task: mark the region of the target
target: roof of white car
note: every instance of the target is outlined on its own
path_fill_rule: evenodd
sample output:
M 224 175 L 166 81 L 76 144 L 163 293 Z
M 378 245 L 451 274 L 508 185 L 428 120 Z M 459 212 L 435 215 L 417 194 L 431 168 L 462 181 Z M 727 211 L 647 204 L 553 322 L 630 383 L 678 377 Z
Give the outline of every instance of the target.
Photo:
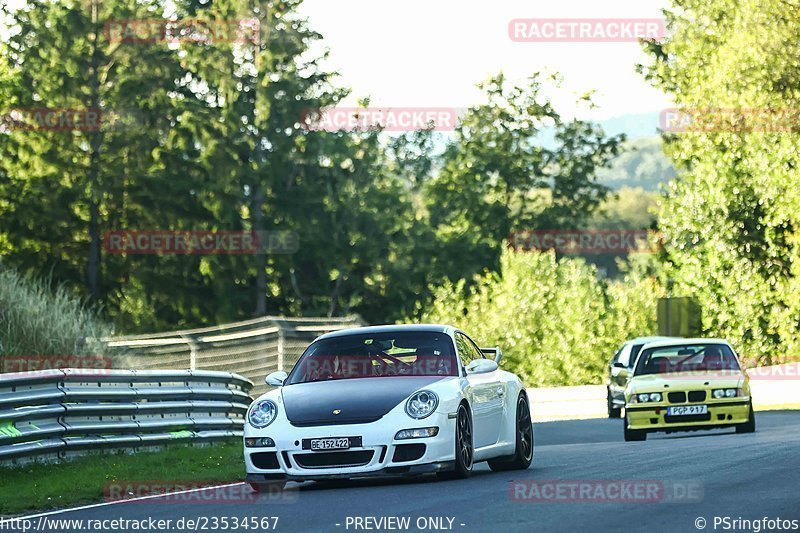
M 394 325 L 386 325 L 349 328 L 324 334 L 317 338 L 317 340 L 350 335 L 390 333 L 399 331 L 422 332 L 448 333 L 454 329 L 453 326 L 433 324 L 398 324 Z
M 627 343 L 634 344 L 648 344 L 654 342 L 665 340 L 671 340 L 676 339 L 676 337 L 662 336 L 645 336 L 643 337 L 639 337 L 632 339 L 628 340 Z
M 691 344 L 722 344 L 730 346 L 730 344 L 727 340 L 718 338 L 674 338 L 674 339 L 651 342 L 647 343 L 643 348 L 657 348 L 675 346 L 683 346 Z

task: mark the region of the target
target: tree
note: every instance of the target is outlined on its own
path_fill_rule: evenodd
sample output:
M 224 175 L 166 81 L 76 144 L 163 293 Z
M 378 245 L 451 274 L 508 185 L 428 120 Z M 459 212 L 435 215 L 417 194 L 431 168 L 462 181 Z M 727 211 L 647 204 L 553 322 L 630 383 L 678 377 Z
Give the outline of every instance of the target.
M 192 140 L 189 116 L 197 110 L 197 101 L 183 81 L 187 77 L 176 53 L 163 43 L 142 45 L 115 38 L 108 30 L 109 20 L 151 19 L 164 14 L 160 2 L 119 1 L 112 5 L 106 2 L 51 2 L 35 0 L 16 10 L 5 12 L 11 23 L 12 36 L 0 48 L 0 97 L 9 113 L 39 108 L 77 110 L 99 116 L 97 127 L 54 129 L 13 124 L 0 137 L 0 166 L 7 179 L 0 184 L 4 213 L 0 227 L 8 262 L 28 274 L 48 271 L 58 283 L 65 283 L 118 316 L 134 309 L 145 312 L 137 319 L 145 323 L 166 310 L 160 307 L 165 299 L 184 316 L 191 315 L 191 305 L 183 306 L 180 288 L 184 266 L 156 256 L 141 258 L 102 255 L 100 242 L 103 232 L 123 227 L 144 230 L 191 227 L 207 215 L 195 192 L 209 181 L 197 162 L 197 146 Z M 131 293 L 156 294 L 152 300 L 131 302 Z M 129 291 L 126 297 L 117 298 L 121 285 Z M 158 298 L 162 290 L 174 298 Z M 166 311 L 160 318 L 170 320 Z M 122 320 L 127 327 L 135 322 Z
M 800 145 L 796 121 L 800 100 L 796 90 L 800 77 L 797 32 L 800 27 L 800 11 L 796 2 L 780 0 L 735 2 L 731 0 L 677 0 L 666 12 L 669 38 L 645 44 L 653 62 L 641 69 L 652 83 L 671 94 L 680 108 L 692 113 L 694 132 L 666 134 L 667 150 L 681 172 L 673 183 L 659 218 L 676 294 L 697 296 L 703 307 L 704 328 L 711 334 L 729 338 L 751 361 L 766 364 L 800 356 L 798 337 L 800 322 L 800 273 L 798 269 L 800 192 L 797 186 Z M 795 118 L 777 128 L 765 121 L 759 122 L 757 113 L 779 113 L 787 111 Z
M 431 303 L 420 308 L 421 321 L 452 324 L 469 332 L 478 342 L 497 344 L 504 350 L 503 367 L 518 374 L 528 386 L 548 386 L 600 384 L 604 378 L 610 356 L 626 339 L 656 333 L 656 300 L 661 291 L 657 281 L 638 269 L 631 270 L 623 280 L 605 283 L 597 279 L 596 270 L 581 259 L 565 258 L 557 260 L 553 252 L 515 252 L 505 249 L 501 255 L 501 267 L 497 273 L 487 273 L 469 288 L 464 280 L 455 283 L 447 282 L 436 288 Z
M 213 102 L 209 111 L 215 118 L 204 138 L 222 137 L 228 142 L 210 144 L 206 150 L 207 167 L 230 185 L 229 194 L 219 195 L 220 213 L 229 213 L 245 229 L 295 232 L 300 246 L 294 254 L 237 258 L 224 262 L 209 260 L 209 273 L 223 292 L 248 295 L 236 304 L 238 313 L 333 315 L 358 311 L 368 320 L 383 321 L 400 318 L 413 305 L 414 297 L 428 285 L 423 261 L 416 260 L 416 238 L 426 233 L 423 222 L 415 216 L 410 194 L 423 152 L 412 161 L 391 161 L 379 130 L 330 132 L 316 131 L 304 121 L 316 111 L 335 105 L 349 92 L 332 85 L 333 74 L 319 67 L 323 57 L 309 55 L 309 48 L 320 36 L 295 14 L 300 1 L 258 2 L 245 6 L 242 2 L 182 3 L 181 13 L 223 18 L 258 16 L 262 19 L 261 38 L 253 56 L 222 47 L 211 51 L 189 49 L 187 59 L 199 84 L 209 88 L 205 98 Z
M 552 228 L 582 228 L 608 193 L 608 189 L 596 181 L 596 171 L 617 154 L 622 137 L 606 138 L 599 126 L 579 120 L 563 122 L 545 95 L 543 78 L 536 73 L 523 85 L 513 85 L 501 74 L 478 86 L 486 93 L 487 103 L 470 108 L 455 132 L 455 138 L 445 151 L 441 171 L 428 186 L 428 208 L 432 222 L 442 243 L 438 256 L 438 271 L 454 280 L 467 278 L 487 267 L 494 271 L 498 266 L 499 252 L 512 229 Z M 542 126 L 555 125 L 557 148 L 548 149 L 538 144 L 535 138 Z

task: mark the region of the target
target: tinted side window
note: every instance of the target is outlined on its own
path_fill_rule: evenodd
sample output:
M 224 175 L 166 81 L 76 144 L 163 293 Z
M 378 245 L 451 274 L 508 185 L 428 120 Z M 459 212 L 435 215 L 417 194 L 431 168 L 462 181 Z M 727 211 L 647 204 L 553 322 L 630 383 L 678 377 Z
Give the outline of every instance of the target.
M 630 357 L 627 366 L 632 369 L 636 361 L 636 359 L 644 345 L 645 344 L 637 344 L 632 347 Z
M 474 341 L 465 335 L 469 348 L 472 354 L 472 360 L 479 359 L 485 359 L 487 358 Z
M 618 362 L 628 367 L 632 367 L 632 362 L 635 357 L 632 352 L 632 347 L 629 343 L 623 346 L 620 352 Z M 641 345 L 637 346 L 640 350 Z
M 456 346 L 462 363 L 465 367 L 474 360 L 483 358 L 481 354 L 470 340 L 463 334 L 459 332 L 455 333 Z

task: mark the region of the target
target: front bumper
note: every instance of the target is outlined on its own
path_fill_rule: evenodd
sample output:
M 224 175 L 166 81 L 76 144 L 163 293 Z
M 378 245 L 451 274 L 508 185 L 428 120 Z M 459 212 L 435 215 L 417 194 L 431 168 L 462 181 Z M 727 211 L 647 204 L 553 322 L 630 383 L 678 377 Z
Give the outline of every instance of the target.
M 714 402 L 709 401 L 704 404 L 708 406 L 708 415 L 677 416 L 671 417 L 667 415 L 667 408 L 674 405 L 669 404 L 649 405 L 635 404 L 626 406 L 628 429 L 658 432 L 683 431 L 695 429 L 700 430 L 731 426 L 745 423 L 749 420 L 750 412 L 750 398 L 737 398 L 739 399 Z
M 408 466 L 390 466 L 374 471 L 355 473 L 333 473 L 306 475 L 298 475 L 279 473 L 247 473 L 245 481 L 249 483 L 268 483 L 272 481 L 312 481 L 338 479 L 352 479 L 376 477 L 413 476 L 453 470 L 455 466 L 455 460 L 424 464 L 416 464 Z
M 453 468 L 455 457 L 455 419 L 449 417 L 447 413 L 436 412 L 428 418 L 416 421 L 406 418 L 402 421 L 382 419 L 372 423 L 306 427 L 295 427 L 285 422 L 260 430 L 245 426 L 245 437 L 271 437 L 275 442 L 275 447 L 244 448 L 244 457 L 248 482 L 266 482 L 272 480 L 293 480 L 297 481 L 394 475 L 412 475 L 449 470 Z M 302 447 L 303 439 L 332 438 L 361 437 L 361 445 L 352 447 L 345 451 L 311 451 Z M 438 436 L 395 441 L 394 436 L 399 430 L 430 427 L 439 427 Z

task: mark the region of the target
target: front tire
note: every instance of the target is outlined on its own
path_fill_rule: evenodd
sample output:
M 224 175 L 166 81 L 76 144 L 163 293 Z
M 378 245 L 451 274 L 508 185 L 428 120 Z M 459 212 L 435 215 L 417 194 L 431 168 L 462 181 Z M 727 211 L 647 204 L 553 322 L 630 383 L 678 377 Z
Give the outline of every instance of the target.
M 647 435 L 646 431 L 640 430 L 633 430 L 629 429 L 629 419 L 626 413 L 624 420 L 624 440 L 627 442 L 638 442 L 647 440 Z
M 517 404 L 516 421 L 516 436 L 515 453 L 513 456 L 494 459 L 488 461 L 490 469 L 494 471 L 525 470 L 529 468 L 533 460 L 534 448 L 534 437 L 529 404 L 527 398 L 524 394 L 520 394 Z
M 616 408 L 615 409 L 610 391 L 609 389 L 607 392 L 607 406 L 608 418 L 613 419 L 617 419 L 621 418 L 622 408 Z
M 473 467 L 473 437 L 472 420 L 467 406 L 463 403 L 459 405 L 456 419 L 455 442 L 455 468 L 451 471 L 438 473 L 439 479 L 464 479 L 470 477 Z
M 749 409 L 749 417 L 748 422 L 741 424 L 736 425 L 736 433 L 742 434 L 749 433 L 754 433 L 756 430 L 756 422 L 753 407 L 751 401 Z

